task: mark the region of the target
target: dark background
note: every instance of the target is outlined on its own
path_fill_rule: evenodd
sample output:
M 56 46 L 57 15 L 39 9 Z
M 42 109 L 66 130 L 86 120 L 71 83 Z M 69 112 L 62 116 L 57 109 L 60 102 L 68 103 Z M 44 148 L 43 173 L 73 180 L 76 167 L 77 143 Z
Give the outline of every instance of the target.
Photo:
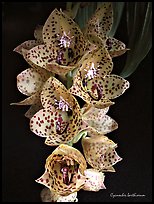
M 16 46 L 28 39 L 34 39 L 33 32 L 37 24 L 43 24 L 51 12 L 55 7 L 65 9 L 65 2 L 50 2 L 52 3 L 31 2 L 15 3 L 3 3 L 2 16 L 2 43 L 3 47 L 2 82 L 2 94 L 3 98 L 2 105 L 2 128 L 3 132 L 2 147 L 2 190 L 3 202 L 40 202 L 40 192 L 44 187 L 34 181 L 43 174 L 45 161 L 48 156 L 55 149 L 44 144 L 44 139 L 38 137 L 29 130 L 29 120 L 23 116 L 29 106 L 10 106 L 9 103 L 19 101 L 25 98 L 16 88 L 16 77 L 20 72 L 29 67 L 20 55 L 12 51 Z M 106 173 L 105 185 L 107 189 L 98 191 L 97 193 L 80 190 L 78 194 L 79 202 L 152 202 L 152 155 L 151 151 L 152 143 L 152 52 L 150 51 L 146 58 L 142 62 L 138 68 L 128 79 L 130 83 L 130 87 L 124 95 L 114 100 L 116 103 L 110 110 L 108 114 L 114 118 L 119 123 L 119 128 L 107 136 L 118 144 L 117 152 L 124 160 L 115 165 L 116 173 Z M 125 27 L 125 14 L 124 14 L 115 37 L 127 43 L 127 37 Z M 126 54 L 114 60 L 114 73 L 118 74 L 122 68 L 126 58 Z M 145 197 L 131 197 L 111 198 L 110 193 L 117 194 L 138 194 L 145 195 Z M 82 151 L 80 142 L 75 146 Z

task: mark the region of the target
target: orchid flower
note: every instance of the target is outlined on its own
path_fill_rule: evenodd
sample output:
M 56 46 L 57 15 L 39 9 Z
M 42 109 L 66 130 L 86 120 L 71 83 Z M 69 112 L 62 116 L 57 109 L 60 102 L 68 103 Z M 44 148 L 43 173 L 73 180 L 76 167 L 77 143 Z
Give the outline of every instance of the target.
M 81 124 L 81 114 L 80 107 L 77 101 L 73 95 L 68 92 L 68 91 L 62 83 L 54 77 L 50 77 L 46 82 L 43 87 L 41 94 L 41 102 L 43 107 L 44 108 L 40 110 L 31 118 L 30 123 L 30 127 L 31 131 L 37 135 L 42 137 L 46 137 L 45 144 L 52 146 L 58 145 L 64 143 L 66 143 L 73 139 L 75 135 L 76 135 Z
M 110 100 L 116 98 L 121 95 L 125 92 L 125 90 L 129 88 L 129 82 L 121 77 L 114 74 L 110 74 L 113 68 L 113 64 L 112 59 L 109 54 L 106 48 L 98 48 L 95 50 L 93 50 L 89 52 L 85 55 L 83 57 L 78 64 L 78 70 L 77 70 L 73 80 L 73 86 L 69 89 L 70 93 L 71 93 L 80 97 L 88 104 L 90 104 L 96 107 L 97 108 L 105 108 L 115 103 Z
M 81 189 L 83 189 L 89 191 L 98 191 L 101 189 L 105 189 L 104 183 L 104 179 L 105 177 L 103 173 L 98 171 L 94 169 L 87 169 L 87 166 L 86 161 L 84 157 L 80 152 L 80 151 L 74 148 L 64 144 L 59 145 L 46 160 L 45 169 L 45 173 L 39 178 L 35 181 L 37 182 L 44 185 L 48 188 L 49 188 L 50 192 L 46 190 L 43 190 L 42 195 L 43 199 L 56 202 L 60 202 L 65 201 L 67 202 L 76 200 L 77 193 L 75 193 Z
M 99 109 L 92 106 L 86 106 L 81 109 L 82 113 L 82 122 L 81 131 L 86 130 L 91 132 L 94 137 L 94 135 L 96 136 L 109 133 L 118 128 L 118 125 L 116 121 L 106 114 L 108 112 L 109 108 L 109 107 L 103 109 Z
M 103 46 L 107 48 L 111 57 L 115 57 L 119 56 L 123 54 L 128 50 L 123 42 L 120 41 L 114 38 L 109 36 L 109 33 L 111 29 L 113 22 L 113 11 L 112 4 L 111 2 L 108 2 L 104 3 L 97 9 L 93 15 L 89 20 L 87 23 L 84 33 L 92 44 L 96 44 L 97 46 L 102 47 Z
M 81 189 L 84 184 L 86 179 L 84 175 L 84 171 L 87 167 L 86 162 L 83 156 L 80 152 L 80 151 L 74 148 L 67 145 L 62 144 L 58 146 L 46 160 L 45 168 L 45 172 L 40 178 L 36 180 L 37 182 L 42 184 L 49 188 L 52 192 L 53 191 L 62 196 L 66 196 Z
M 89 131 L 87 136 L 83 137 L 82 140 L 82 144 L 84 153 L 86 160 L 93 168 L 103 172 L 115 172 L 115 170 L 113 167 L 116 163 L 122 160 L 122 158 L 118 156 L 117 152 L 114 150 L 117 148 L 117 144 L 116 144 L 111 140 L 107 137 L 103 135 L 97 135 L 96 137 L 95 133 L 93 136 L 93 132 Z
M 36 46 L 29 50 L 27 56 L 33 63 L 50 71 L 57 74 L 66 75 L 69 71 L 74 69 L 76 64 L 80 59 L 85 51 L 86 43 L 84 36 L 77 24 L 70 17 L 60 10 L 54 9 L 54 10 L 50 15 L 45 23 L 43 27 L 42 36 L 43 34 L 43 43 L 40 45 Z

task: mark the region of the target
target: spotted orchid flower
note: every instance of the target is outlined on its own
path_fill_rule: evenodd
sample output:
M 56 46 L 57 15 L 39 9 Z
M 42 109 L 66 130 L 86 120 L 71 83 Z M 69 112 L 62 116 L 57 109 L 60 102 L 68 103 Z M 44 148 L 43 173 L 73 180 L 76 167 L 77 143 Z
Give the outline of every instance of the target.
M 85 171 L 87 167 L 86 162 L 83 156 L 80 152 L 80 151 L 74 148 L 67 145 L 62 144 L 58 146 L 46 160 L 45 169 L 45 173 L 38 179 L 35 181 L 42 184 L 49 188 L 52 192 L 53 191 L 62 196 L 66 196 L 77 191 L 81 189 L 84 184 L 86 179 L 84 175 L 84 171 Z
M 73 95 L 69 93 L 67 89 L 65 87 L 59 80 L 54 77 L 50 77 L 46 82 L 43 87 L 41 94 L 41 101 L 43 108 L 40 110 L 31 118 L 30 123 L 30 128 L 32 132 L 41 137 L 46 137 L 45 144 L 52 146 L 58 145 L 64 143 L 66 143 L 73 139 L 74 136 L 76 135 L 81 124 L 81 114 L 80 107 L 77 101 Z
M 34 34 L 35 40 L 28 40 L 22 43 L 15 48 L 14 51 L 22 55 L 23 53 L 23 49 L 29 50 L 34 47 L 43 43 L 42 32 L 43 26 L 39 25 L 37 26 L 36 27 L 34 31 Z
M 92 106 L 86 106 L 81 109 L 82 113 L 82 122 L 81 131 L 86 130 L 91 132 L 94 137 L 94 135 L 96 136 L 104 134 L 104 135 L 113 131 L 118 128 L 118 125 L 116 121 L 106 114 L 108 112 L 109 108 L 109 107 L 103 109 L 99 109 Z
M 47 200 L 57 202 L 61 202 L 78 201 L 76 200 L 77 192 L 81 189 L 83 189 L 89 191 L 98 191 L 101 189 L 105 189 L 104 183 L 104 179 L 105 177 L 103 173 L 98 171 L 94 169 L 87 169 L 87 165 L 84 156 L 80 153 L 81 152 L 73 147 L 63 144 L 61 144 L 61 145 L 57 147 L 47 159 L 46 161 L 45 168 L 45 173 L 39 178 L 35 181 L 37 182 L 44 185 L 48 188 L 49 188 L 50 192 L 44 189 L 42 193 L 41 192 L 42 198 L 43 200 Z
M 103 46 L 107 48 L 111 57 L 115 57 L 119 56 L 123 54 L 128 50 L 123 42 L 120 41 L 114 38 L 109 36 L 109 33 L 112 27 L 113 21 L 113 12 L 112 3 L 108 2 L 107 2 L 105 3 L 104 3 L 97 9 L 93 15 L 89 20 L 87 23 L 85 30 L 85 34 L 91 43 L 101 47 Z
M 90 51 L 85 55 L 83 57 L 78 64 L 78 70 L 77 70 L 73 80 L 73 84 L 71 88 L 69 89 L 70 93 L 71 93 L 80 97 L 88 104 L 90 104 L 96 107 L 97 108 L 105 108 L 115 103 L 110 100 L 116 98 L 124 93 L 127 88 L 129 88 L 129 82 L 121 77 L 114 74 L 110 74 L 113 68 L 113 64 L 112 59 L 108 52 L 106 48 L 98 48 L 98 49 Z
M 54 10 L 50 15 L 45 23 L 43 27 L 42 36 L 43 34 L 43 43 L 40 45 L 36 46 L 29 50 L 27 54 L 28 59 L 33 62 L 33 63 L 50 71 L 54 73 L 62 75 L 66 75 L 69 71 L 74 69 L 76 64 L 80 59 L 85 51 L 86 43 L 84 36 L 77 24 L 70 17 L 60 10 L 54 9 Z
M 103 135 L 96 135 L 92 133 L 94 133 L 94 129 L 93 131 L 89 130 L 88 133 L 88 135 L 82 138 L 82 145 L 84 153 L 86 160 L 93 168 L 103 172 L 115 172 L 115 170 L 113 167 L 116 163 L 122 160 L 122 158 L 118 156 L 118 155 L 115 149 L 117 148 L 117 144 L 116 144 L 111 140 L 107 137 Z

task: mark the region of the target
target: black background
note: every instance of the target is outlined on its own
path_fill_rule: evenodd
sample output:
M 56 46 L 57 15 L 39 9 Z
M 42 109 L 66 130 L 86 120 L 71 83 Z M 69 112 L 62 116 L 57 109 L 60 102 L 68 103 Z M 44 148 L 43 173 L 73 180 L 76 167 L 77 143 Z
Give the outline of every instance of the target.
M 44 144 L 44 139 L 38 137 L 29 130 L 29 120 L 23 116 L 29 107 L 26 106 L 10 106 L 9 103 L 19 101 L 25 98 L 16 88 L 16 77 L 20 72 L 29 67 L 20 55 L 12 51 L 16 46 L 28 39 L 34 39 L 33 32 L 37 24 L 43 24 L 51 12 L 55 7 L 60 8 L 65 8 L 65 2 L 55 2 L 47 3 L 35 2 L 13 3 L 3 3 L 2 18 L 2 41 L 3 45 L 2 86 L 2 94 L 3 98 L 2 109 L 3 136 L 2 145 L 2 178 L 3 202 L 40 202 L 40 192 L 43 186 L 34 181 L 44 173 L 44 168 L 45 160 L 51 152 L 55 149 Z M 141 63 L 138 68 L 128 79 L 130 83 L 130 87 L 124 95 L 114 100 L 116 104 L 110 108 L 108 115 L 112 116 L 119 124 L 119 128 L 107 136 L 118 144 L 117 152 L 124 160 L 115 165 L 116 173 L 106 173 L 105 184 L 107 189 L 96 192 L 88 192 L 80 190 L 78 194 L 79 202 L 152 202 L 152 186 L 151 182 L 152 176 L 152 155 L 151 151 L 152 143 L 152 52 L 150 51 L 146 58 Z M 127 39 L 125 27 L 125 13 L 121 22 L 115 37 L 127 43 Z M 115 64 L 113 73 L 119 73 L 125 63 L 126 54 L 114 60 Z M 145 197 L 128 197 L 112 198 L 110 193 L 117 194 L 138 194 L 145 195 Z M 74 145 L 82 151 L 80 142 Z

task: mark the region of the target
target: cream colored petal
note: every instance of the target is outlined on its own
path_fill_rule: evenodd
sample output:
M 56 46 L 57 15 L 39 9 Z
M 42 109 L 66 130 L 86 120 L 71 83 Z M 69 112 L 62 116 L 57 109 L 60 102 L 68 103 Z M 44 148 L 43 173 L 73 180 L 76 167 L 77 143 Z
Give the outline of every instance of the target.
M 90 116 L 89 119 L 84 119 L 84 123 L 86 123 L 91 130 L 91 128 L 94 129 L 97 133 L 101 134 L 105 134 L 109 133 L 118 128 L 118 125 L 116 121 L 109 116 L 108 115 L 104 115 L 106 116 L 103 116 L 99 118 L 96 117 L 95 119 L 90 119 Z
M 37 93 L 36 92 L 41 90 L 42 86 L 44 83 L 49 77 L 48 71 L 47 73 L 46 70 L 33 68 L 28 68 L 20 73 L 17 77 L 17 87 L 20 92 L 25 95 L 30 96 L 33 94 Z
M 105 177 L 104 173 L 97 171 L 99 170 L 94 169 L 90 168 L 92 169 L 86 169 L 84 172 L 85 175 L 87 179 L 83 187 L 83 190 L 90 191 L 95 191 L 95 192 L 100 190 L 102 189 L 106 189 L 105 184 L 104 186 L 104 181 Z

